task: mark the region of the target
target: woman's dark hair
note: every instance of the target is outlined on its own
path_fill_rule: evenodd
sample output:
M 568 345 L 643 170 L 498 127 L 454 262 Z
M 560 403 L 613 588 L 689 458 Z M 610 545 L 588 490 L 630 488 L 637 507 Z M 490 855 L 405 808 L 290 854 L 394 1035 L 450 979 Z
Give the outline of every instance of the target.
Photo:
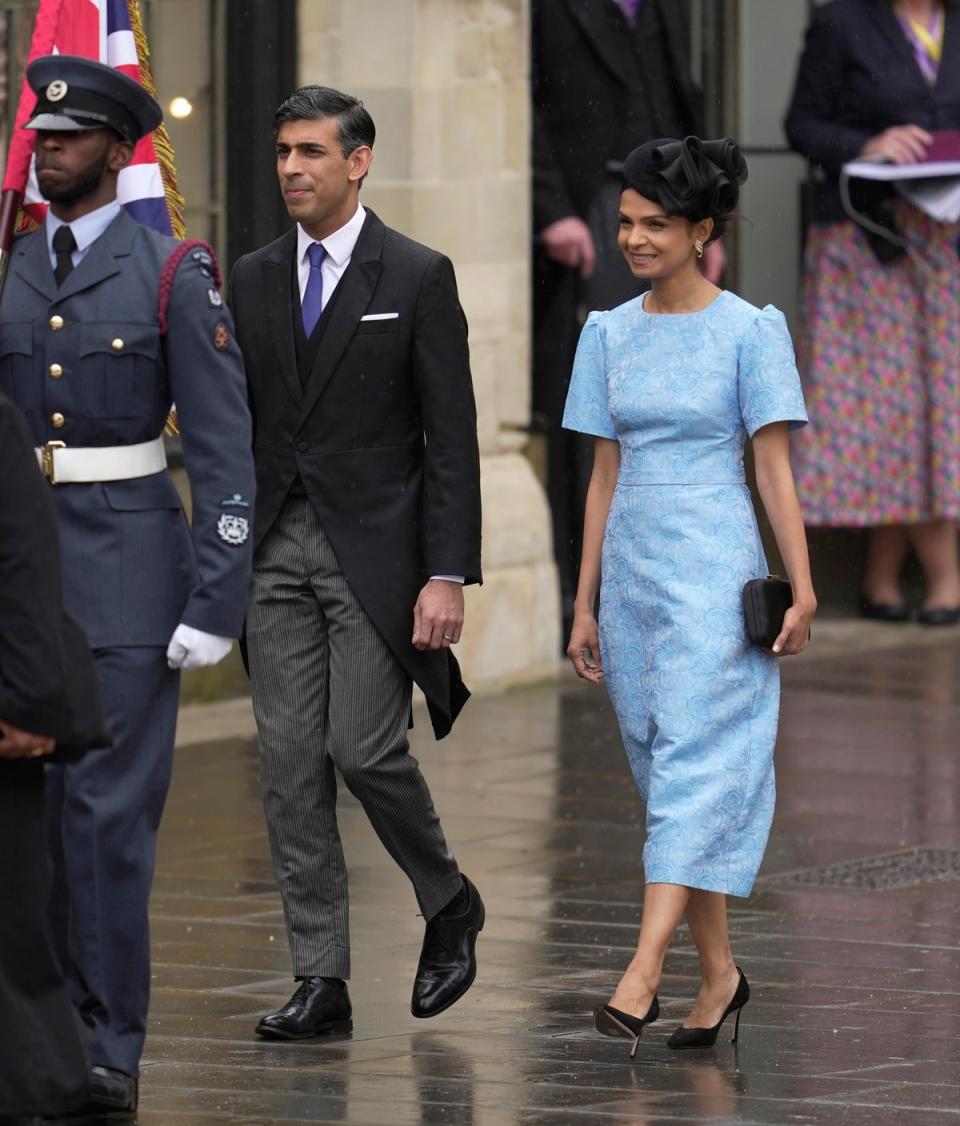
M 361 145 L 373 147 L 376 133 L 374 123 L 369 113 L 359 99 L 329 87 L 312 85 L 298 88 L 281 103 L 274 116 L 273 127 L 275 134 L 283 123 L 288 121 L 336 118 L 338 127 L 338 135 L 344 158 L 348 157 Z
M 648 142 L 633 150 L 624 161 L 622 189 L 631 188 L 646 198 L 660 203 L 667 215 L 683 217 L 693 224 L 709 217 L 715 222 L 711 240 L 717 237 L 726 223 L 737 217 L 735 211 L 739 197 L 739 186 L 747 180 L 747 166 L 738 146 L 729 138 L 707 142 L 693 135 L 683 139 L 667 138 Z

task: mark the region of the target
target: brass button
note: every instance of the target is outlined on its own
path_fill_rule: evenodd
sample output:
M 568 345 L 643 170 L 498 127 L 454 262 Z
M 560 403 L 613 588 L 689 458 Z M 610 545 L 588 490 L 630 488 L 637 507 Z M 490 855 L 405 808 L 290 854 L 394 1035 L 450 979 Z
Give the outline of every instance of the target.
M 62 316 L 58 315 L 52 315 L 49 321 L 49 327 L 55 331 L 62 329 L 64 326 L 64 320 Z
M 124 341 L 120 337 L 113 339 L 112 344 L 112 348 L 116 351 L 121 351 L 124 347 Z
M 65 416 L 60 412 L 54 412 L 50 418 L 52 426 L 57 429 L 63 428 L 65 424 Z
M 61 365 L 57 363 L 51 363 L 48 370 L 51 377 L 58 380 L 63 374 L 63 369 Z

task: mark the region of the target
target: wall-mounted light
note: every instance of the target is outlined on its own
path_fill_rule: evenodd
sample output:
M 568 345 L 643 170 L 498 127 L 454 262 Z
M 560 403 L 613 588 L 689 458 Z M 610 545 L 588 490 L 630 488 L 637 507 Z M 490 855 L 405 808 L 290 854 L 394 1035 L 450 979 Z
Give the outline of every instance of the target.
M 171 116 L 177 119 L 184 119 L 191 115 L 193 111 L 193 106 L 190 100 L 183 96 L 176 96 L 171 101 L 168 108 Z

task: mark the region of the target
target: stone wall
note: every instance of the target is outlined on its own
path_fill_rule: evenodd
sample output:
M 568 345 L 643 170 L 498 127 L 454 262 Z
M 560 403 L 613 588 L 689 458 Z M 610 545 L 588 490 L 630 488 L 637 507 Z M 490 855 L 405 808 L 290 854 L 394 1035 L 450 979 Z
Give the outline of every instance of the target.
M 386 223 L 450 256 L 456 268 L 462 302 L 470 324 L 471 357 L 478 406 L 484 501 L 484 586 L 467 591 L 467 625 L 459 652 L 467 681 L 476 688 L 538 677 L 556 670 L 559 651 L 558 599 L 546 499 L 523 451 L 529 411 L 529 119 L 527 85 L 528 53 L 526 0 L 300 0 L 300 82 L 332 85 L 363 98 L 378 128 L 373 167 L 361 197 Z

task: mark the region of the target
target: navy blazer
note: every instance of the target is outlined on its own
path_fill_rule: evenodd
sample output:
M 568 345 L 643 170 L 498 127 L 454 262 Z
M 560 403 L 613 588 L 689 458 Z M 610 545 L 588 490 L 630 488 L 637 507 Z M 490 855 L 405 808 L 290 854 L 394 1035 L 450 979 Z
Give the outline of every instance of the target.
M 894 125 L 916 124 L 930 131 L 960 127 L 960 5 L 947 0 L 942 61 L 935 85 L 931 88 L 920 71 L 913 50 L 896 17 L 890 0 L 834 0 L 816 9 L 807 32 L 785 128 L 791 147 L 824 169 L 827 177 L 818 194 L 816 221 L 829 222 L 845 219 L 837 184 L 841 165 L 855 157 L 869 139 Z
M 0 387 L 24 412 L 35 446 L 57 439 L 78 447 L 137 444 L 158 437 L 173 400 L 177 406 L 192 497 L 192 527 L 188 527 L 176 489 L 167 471 L 131 480 L 50 487 L 58 513 L 66 606 L 84 629 L 92 647 L 166 646 L 179 621 L 214 635 L 238 637 L 243 623 L 251 561 L 254 476 L 244 374 L 231 317 L 214 286 L 207 258 L 199 251 L 189 254 L 174 274 L 165 337 L 158 326 L 158 282 L 176 241 L 141 225 L 122 210 L 60 287 L 55 281 L 43 228 L 16 240 L 0 309 Z

